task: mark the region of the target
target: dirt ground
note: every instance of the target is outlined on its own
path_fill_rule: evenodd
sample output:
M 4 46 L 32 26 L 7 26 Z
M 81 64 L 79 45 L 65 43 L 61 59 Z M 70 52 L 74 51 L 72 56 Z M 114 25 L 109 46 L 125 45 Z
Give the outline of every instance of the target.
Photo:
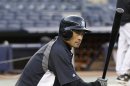
M 19 74 L 0 74 L 0 86 L 15 86 L 15 82 L 16 84 L 18 77 L 21 75 Z M 102 77 L 102 73 L 104 72 L 100 71 L 77 71 L 77 73 L 84 81 L 89 82 L 95 81 L 98 77 Z M 125 85 L 120 85 L 120 84 L 116 82 L 116 76 L 117 78 L 115 71 L 108 71 L 106 75 L 106 77 L 108 80 L 108 86 L 123 86 Z M 128 85 L 125 86 L 130 86 L 130 84 Z
M 103 73 L 102 71 L 81 71 L 76 73 L 78 74 L 78 75 L 82 77 L 88 77 L 86 76 L 90 77 L 99 76 L 101 77 Z M 107 76 L 115 76 L 116 75 L 115 71 L 108 71 L 106 75 Z
M 77 74 L 82 77 L 93 77 L 97 76 L 101 77 L 103 72 L 101 71 L 77 71 Z M 17 79 L 18 78 L 20 74 L 13 74 L 8 73 L 4 74 L 0 74 L 0 80 L 7 79 Z M 115 71 L 108 71 L 106 76 L 115 76 L 116 75 Z

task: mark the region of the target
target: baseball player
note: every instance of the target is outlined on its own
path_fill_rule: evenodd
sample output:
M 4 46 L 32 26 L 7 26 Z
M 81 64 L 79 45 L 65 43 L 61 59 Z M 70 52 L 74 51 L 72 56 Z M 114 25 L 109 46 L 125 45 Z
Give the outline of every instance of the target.
M 107 86 L 107 80 L 100 78 L 99 78 L 93 82 L 89 82 L 87 83 L 85 82 L 77 75 L 75 70 L 72 64 L 72 58 L 73 54 L 71 51 L 71 49 L 72 47 L 77 48 L 79 47 L 83 38 L 83 36 L 86 32 L 90 32 L 89 31 L 86 27 L 86 24 L 83 18 L 79 16 L 75 16 L 71 15 L 66 17 L 61 20 L 59 29 L 59 33 L 58 37 L 52 40 L 39 49 L 31 58 L 25 67 L 20 77 L 15 86 Z
M 122 17 L 122 21 L 121 24 L 122 22 L 122 27 L 120 29 L 119 33 L 118 48 L 117 52 L 116 65 L 116 71 L 118 75 L 117 80 L 119 82 L 124 83 L 129 81 L 130 79 L 130 0 L 118 0 L 117 3 L 117 8 L 122 8 L 124 9 L 124 13 Z

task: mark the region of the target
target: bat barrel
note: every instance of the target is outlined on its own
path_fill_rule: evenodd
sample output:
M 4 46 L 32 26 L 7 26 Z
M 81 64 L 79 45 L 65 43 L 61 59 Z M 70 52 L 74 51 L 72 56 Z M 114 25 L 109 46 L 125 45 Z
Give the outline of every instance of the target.
M 116 11 L 117 12 L 122 14 L 123 12 L 124 14 L 124 10 L 121 8 L 117 8 Z
M 114 19 L 111 33 L 109 46 L 108 49 L 107 56 L 105 62 L 103 73 L 102 78 L 105 79 L 107 70 L 108 68 L 109 63 L 111 54 L 112 52 L 112 50 L 114 46 L 114 44 L 118 35 L 119 29 L 120 27 L 120 23 L 122 15 L 124 12 L 125 11 L 121 8 L 117 8 L 116 11 Z

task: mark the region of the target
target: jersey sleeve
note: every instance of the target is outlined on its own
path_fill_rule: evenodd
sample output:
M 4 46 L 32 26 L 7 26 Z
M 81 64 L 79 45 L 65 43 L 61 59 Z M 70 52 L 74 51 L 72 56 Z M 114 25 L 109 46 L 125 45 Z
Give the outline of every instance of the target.
M 73 81 L 80 79 L 79 78 L 74 69 L 72 63 L 72 58 L 71 54 L 67 53 L 69 52 L 63 51 L 54 51 L 50 53 L 50 56 L 51 64 L 53 67 L 51 69 L 54 73 L 58 79 L 60 84 L 63 85 L 67 83 L 69 83 Z

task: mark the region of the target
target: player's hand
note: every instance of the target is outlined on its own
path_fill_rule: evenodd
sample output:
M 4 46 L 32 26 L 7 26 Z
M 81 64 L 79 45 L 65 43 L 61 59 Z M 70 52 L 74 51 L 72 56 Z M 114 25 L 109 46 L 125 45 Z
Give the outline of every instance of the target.
M 100 76 L 97 80 L 101 85 L 102 86 L 107 86 L 107 79 L 102 79 Z

